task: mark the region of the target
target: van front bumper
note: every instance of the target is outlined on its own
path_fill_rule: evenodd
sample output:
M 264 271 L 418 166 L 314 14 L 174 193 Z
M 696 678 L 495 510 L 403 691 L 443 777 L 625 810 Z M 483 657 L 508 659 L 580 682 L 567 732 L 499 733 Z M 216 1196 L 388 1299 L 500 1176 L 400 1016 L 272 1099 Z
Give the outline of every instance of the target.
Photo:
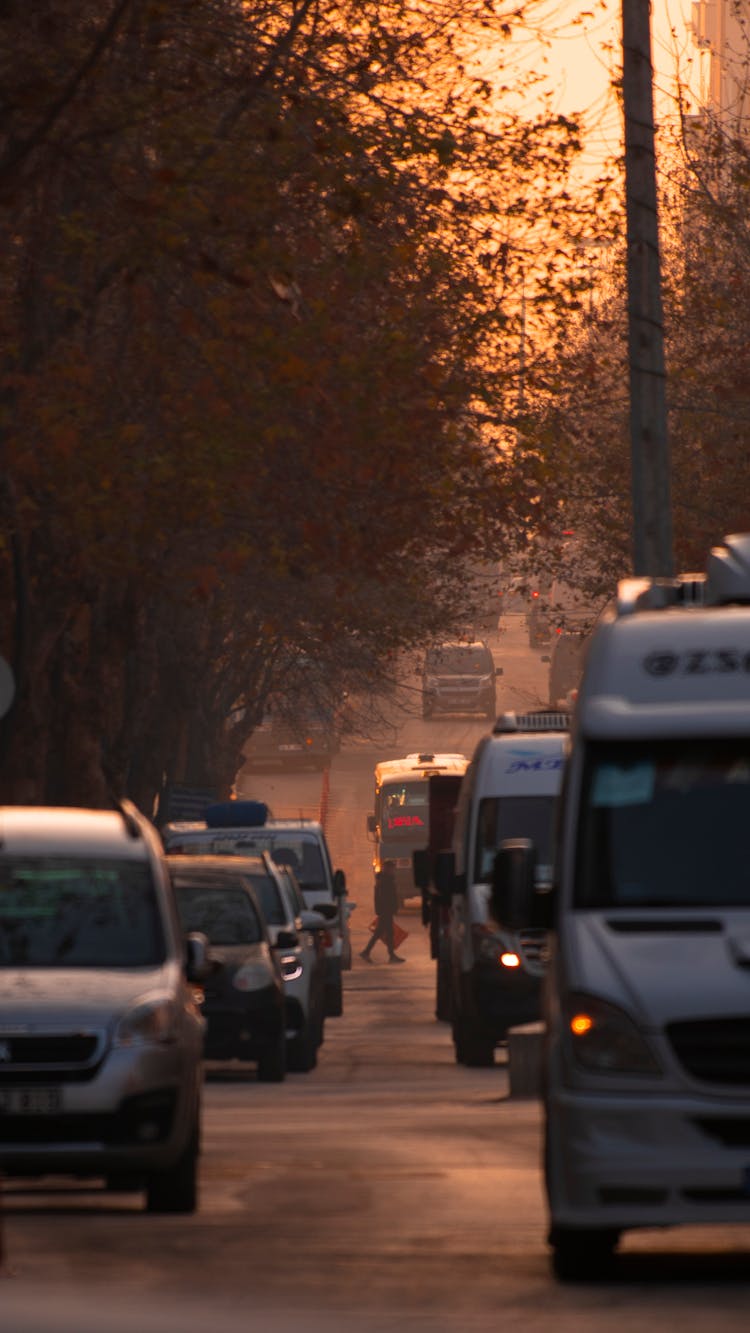
M 545 1167 L 551 1225 L 573 1228 L 626 1228 L 709 1223 L 750 1223 L 750 1100 L 676 1095 L 584 1093 L 565 1088 L 549 1088 L 547 1099 Z
M 523 968 L 505 968 L 497 962 L 476 961 L 468 977 L 472 1016 L 498 1040 L 504 1039 L 509 1028 L 538 1020 L 540 1015 L 541 999 L 541 978 L 529 975 Z
M 111 1048 L 90 1080 L 58 1083 L 59 1108 L 50 1114 L 0 1113 L 0 1167 L 9 1174 L 34 1175 L 55 1173 L 85 1175 L 103 1175 L 118 1171 L 142 1172 L 168 1167 L 181 1153 L 193 1128 L 202 1072 L 198 1048 L 191 1056 L 177 1044 L 169 1047 Z M 25 1087 L 40 1091 L 55 1084 L 54 1075 L 42 1081 L 20 1078 L 2 1081 L 3 1092 Z

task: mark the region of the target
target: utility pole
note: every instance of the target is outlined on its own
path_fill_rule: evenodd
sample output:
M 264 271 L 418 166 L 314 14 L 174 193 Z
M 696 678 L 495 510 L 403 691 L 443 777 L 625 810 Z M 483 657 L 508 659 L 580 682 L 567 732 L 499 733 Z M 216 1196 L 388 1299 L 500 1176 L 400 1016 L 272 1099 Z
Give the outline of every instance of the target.
M 657 205 L 653 86 L 649 0 L 622 0 L 623 92 L 625 128 L 628 324 L 633 527 L 633 567 L 635 575 L 672 576 L 673 568 L 670 469 L 667 430 L 666 382 Z

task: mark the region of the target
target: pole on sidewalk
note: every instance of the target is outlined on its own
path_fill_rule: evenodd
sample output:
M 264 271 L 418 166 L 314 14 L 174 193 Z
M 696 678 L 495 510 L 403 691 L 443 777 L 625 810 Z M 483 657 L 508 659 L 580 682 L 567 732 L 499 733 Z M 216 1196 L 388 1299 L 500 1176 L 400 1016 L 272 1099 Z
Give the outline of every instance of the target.
M 625 126 L 628 322 L 633 528 L 633 568 L 636 575 L 672 577 L 673 567 L 670 471 L 667 428 L 666 382 L 658 222 L 649 0 L 622 0 L 623 94 Z

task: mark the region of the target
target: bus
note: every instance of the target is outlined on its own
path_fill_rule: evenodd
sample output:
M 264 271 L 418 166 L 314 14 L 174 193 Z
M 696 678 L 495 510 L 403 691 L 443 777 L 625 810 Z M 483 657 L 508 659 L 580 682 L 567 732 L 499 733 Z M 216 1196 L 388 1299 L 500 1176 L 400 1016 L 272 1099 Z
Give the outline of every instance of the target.
M 402 758 L 383 761 L 377 764 L 374 771 L 374 811 L 367 818 L 367 829 L 374 841 L 373 871 L 377 873 L 386 859 L 395 862 L 396 881 L 400 903 L 422 892 L 414 879 L 412 857 L 414 850 L 427 848 L 429 838 L 429 792 L 430 778 L 436 775 L 463 775 L 470 761 L 464 754 L 436 754 L 431 752 L 410 754 Z

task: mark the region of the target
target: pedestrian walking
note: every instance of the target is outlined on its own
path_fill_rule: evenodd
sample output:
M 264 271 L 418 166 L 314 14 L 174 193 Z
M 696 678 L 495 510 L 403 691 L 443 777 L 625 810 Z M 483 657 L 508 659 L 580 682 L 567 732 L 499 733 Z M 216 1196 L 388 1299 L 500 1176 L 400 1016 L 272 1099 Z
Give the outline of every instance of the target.
M 367 945 L 360 953 L 360 957 L 367 962 L 372 962 L 370 955 L 376 941 L 382 940 L 388 951 L 388 962 L 393 963 L 401 963 L 407 961 L 395 952 L 394 941 L 395 916 L 399 906 L 395 870 L 395 863 L 391 860 L 385 860 L 380 870 L 376 873 L 374 892 L 374 905 L 376 917 L 375 927 Z

